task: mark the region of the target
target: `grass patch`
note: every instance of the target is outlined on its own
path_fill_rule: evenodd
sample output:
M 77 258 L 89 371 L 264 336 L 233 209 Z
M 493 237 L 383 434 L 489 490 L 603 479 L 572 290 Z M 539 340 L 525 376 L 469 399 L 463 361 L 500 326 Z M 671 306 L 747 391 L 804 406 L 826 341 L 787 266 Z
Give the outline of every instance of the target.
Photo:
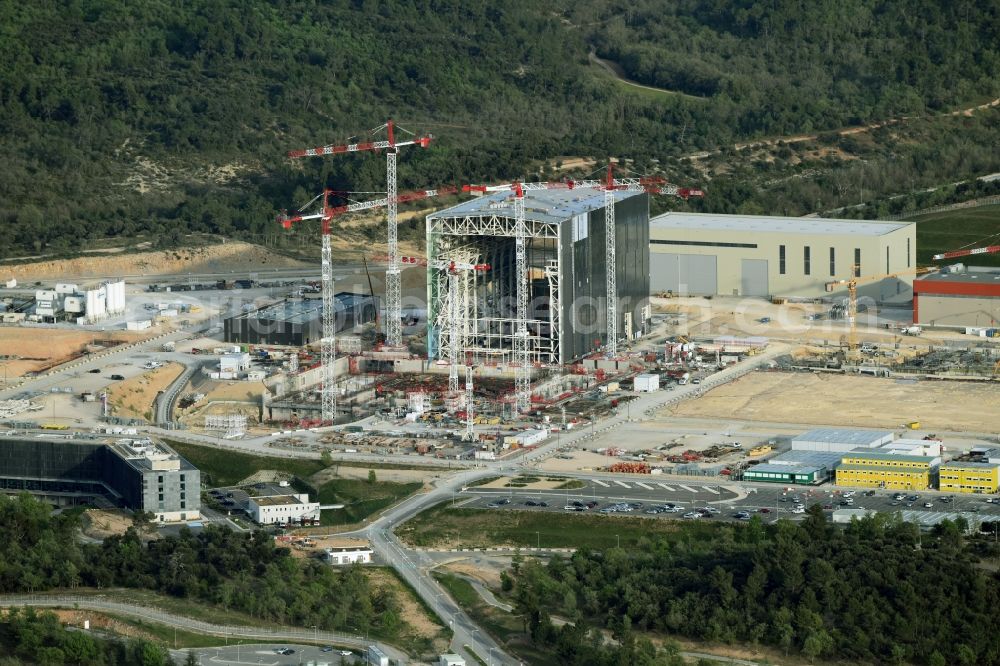
M 491 606 L 483 601 L 467 580 L 453 574 L 437 571 L 431 574 L 439 581 L 453 599 L 473 620 L 478 626 L 482 627 L 500 644 L 524 663 L 543 666 L 554 666 L 558 663 L 553 656 L 540 651 L 523 631 L 524 627 L 521 617 Z
M 997 244 L 997 238 L 987 242 L 980 242 L 987 237 L 1000 233 L 1000 205 L 994 205 L 915 216 L 908 219 L 916 222 L 917 250 L 916 259 L 919 264 L 932 264 L 931 255 L 956 249 L 971 244 L 975 246 Z M 1000 254 L 984 254 L 955 260 L 974 265 L 991 266 L 1000 266 Z
M 226 644 L 225 637 L 203 634 L 180 629 L 175 629 L 169 626 L 153 622 L 112 613 L 100 613 L 124 625 L 132 627 L 153 640 L 161 643 L 171 649 L 200 648 L 222 646 Z M 229 643 L 233 645 L 240 644 L 251 644 L 260 643 L 260 639 L 229 638 Z
M 468 487 L 476 487 L 485 485 L 493 482 L 498 480 L 503 477 L 497 476 L 491 476 L 475 480 L 465 485 Z
M 450 501 L 444 501 L 419 514 L 396 529 L 397 535 L 410 545 L 424 547 L 457 547 L 468 548 L 502 546 L 555 548 L 584 547 L 601 550 L 615 547 L 636 548 L 642 540 L 655 536 L 672 542 L 711 539 L 721 524 L 710 521 L 676 521 L 615 515 L 546 512 L 497 509 L 449 508 Z
M 323 505 L 330 504 L 344 504 L 344 509 L 324 510 L 321 514 L 321 525 L 328 526 L 356 523 L 384 509 L 409 496 L 421 488 L 423 484 L 419 482 L 406 483 L 380 482 L 370 483 L 366 480 L 348 479 L 333 479 L 321 485 L 318 489 L 319 502 Z
M 555 487 L 558 489 L 579 489 L 585 487 L 586 484 L 582 481 L 577 479 L 572 479 L 565 482 Z
M 200 470 L 203 484 L 210 487 L 232 486 L 260 470 L 274 470 L 288 473 L 304 479 L 323 469 L 324 465 L 318 460 L 292 459 L 247 454 L 211 447 L 167 440 L 169 445 Z
M 74 595 L 99 597 L 115 601 L 159 609 L 174 614 L 216 624 L 256 627 L 274 627 L 274 622 L 264 621 L 247 614 L 212 605 L 199 600 L 170 597 L 147 590 L 117 588 L 109 589 L 75 588 L 68 592 Z M 61 591 L 53 591 L 47 594 L 59 595 Z

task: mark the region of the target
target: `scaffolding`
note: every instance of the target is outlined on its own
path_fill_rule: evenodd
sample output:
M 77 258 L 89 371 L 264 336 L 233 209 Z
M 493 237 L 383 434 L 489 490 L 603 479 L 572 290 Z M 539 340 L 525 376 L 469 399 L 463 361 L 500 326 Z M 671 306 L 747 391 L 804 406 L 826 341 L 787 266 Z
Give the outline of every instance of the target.
M 234 439 L 243 437 L 246 433 L 247 427 L 247 416 L 238 414 L 227 414 L 229 415 L 211 416 L 206 416 L 204 427 L 206 431 L 220 432 L 222 438 L 229 439 Z

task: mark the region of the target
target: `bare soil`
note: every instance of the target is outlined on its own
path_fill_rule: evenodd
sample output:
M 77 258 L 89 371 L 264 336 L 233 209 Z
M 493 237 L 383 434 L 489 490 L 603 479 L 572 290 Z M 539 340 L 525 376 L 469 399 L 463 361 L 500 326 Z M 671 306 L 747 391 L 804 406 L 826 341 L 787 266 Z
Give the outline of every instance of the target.
M 141 375 L 124 380 L 112 386 L 109 390 L 109 403 L 114 409 L 114 414 L 119 417 L 140 419 L 149 418 L 153 403 L 158 393 L 166 388 L 178 377 L 183 373 L 184 367 L 178 363 L 170 363 L 162 367 L 146 372 Z
M 400 604 L 401 610 L 400 614 L 414 635 L 434 640 L 434 651 L 440 653 L 447 649 L 447 641 L 440 636 L 441 628 L 428 614 L 426 610 L 415 599 L 409 589 L 403 586 L 398 579 L 387 570 L 375 568 L 365 568 L 364 571 L 370 582 L 376 590 L 388 588 L 392 590 Z
M 118 636 L 130 638 L 139 638 L 155 642 L 159 640 L 156 636 L 132 625 L 95 611 L 87 610 L 73 610 L 51 609 L 62 624 L 83 629 L 84 621 L 89 621 L 91 630 L 100 630 Z
M 921 422 L 923 431 L 996 432 L 996 412 L 1000 409 L 1000 386 L 994 384 L 920 381 L 913 383 L 900 383 L 893 379 L 812 373 L 753 372 L 734 382 L 715 388 L 698 399 L 685 401 L 665 411 L 668 415 L 690 417 L 709 417 L 822 425 L 896 428 L 913 421 Z M 821 401 L 823 409 L 815 409 Z
M 209 273 L 245 270 L 251 266 L 257 269 L 309 267 L 308 263 L 288 258 L 259 246 L 237 241 L 233 241 L 197 248 L 183 248 L 175 250 L 141 252 L 128 254 L 89 256 L 70 259 L 43 261 L 3 267 L 0 271 L 0 276 L 5 280 L 15 277 L 20 282 L 32 280 L 59 279 L 70 275 L 76 280 L 89 277 L 165 275 L 183 273 Z
M 110 536 L 123 535 L 132 525 L 132 518 L 120 510 L 111 510 L 89 509 L 83 513 L 83 532 L 88 536 L 99 539 L 103 539 Z
M 96 339 L 120 340 L 130 342 L 142 339 L 147 336 L 139 333 L 113 332 L 100 332 L 53 328 L 41 328 L 13 326 L 1 326 L 0 331 L 0 354 L 19 358 L 4 362 L 7 380 L 22 376 L 28 372 L 36 372 L 67 360 L 81 352 Z

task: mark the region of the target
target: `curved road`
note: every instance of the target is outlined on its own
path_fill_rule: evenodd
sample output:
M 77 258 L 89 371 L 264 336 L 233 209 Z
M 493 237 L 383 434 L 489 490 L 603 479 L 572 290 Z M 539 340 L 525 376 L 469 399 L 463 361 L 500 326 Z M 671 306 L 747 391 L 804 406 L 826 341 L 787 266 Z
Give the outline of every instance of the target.
M 0 595 L 0 607 L 16 606 L 78 608 L 115 613 L 203 634 L 233 638 L 246 638 L 276 642 L 293 641 L 313 642 L 318 641 L 341 645 L 363 652 L 368 645 L 374 644 L 392 658 L 404 662 L 408 656 L 395 647 L 358 636 L 333 632 L 283 627 L 272 628 L 222 625 L 205 622 L 153 608 L 84 595 Z

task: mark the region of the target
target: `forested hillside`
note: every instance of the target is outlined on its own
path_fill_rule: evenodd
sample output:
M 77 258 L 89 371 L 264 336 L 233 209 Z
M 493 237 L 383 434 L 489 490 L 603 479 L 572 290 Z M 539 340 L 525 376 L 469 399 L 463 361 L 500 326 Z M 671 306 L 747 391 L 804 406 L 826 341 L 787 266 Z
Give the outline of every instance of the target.
M 943 520 L 931 535 L 921 537 L 918 526 L 887 515 L 864 518 L 843 529 L 830 524 L 817 504 L 802 523 L 783 521 L 765 527 L 756 518 L 746 525 L 721 526 L 713 539 L 690 538 L 675 544 L 651 539 L 636 549 L 614 549 L 602 553 L 581 549 L 568 560 L 554 557 L 546 566 L 534 560 L 515 567 L 512 589 L 533 641 L 561 664 L 659 664 L 647 657 L 649 634 L 683 637 L 709 643 L 767 645 L 788 653 L 801 653 L 812 663 L 819 659 L 855 664 L 907 664 L 985 666 L 1000 663 L 1000 653 L 994 628 L 1000 620 L 1000 594 L 995 570 L 977 567 L 974 553 L 984 542 L 966 543 L 962 525 Z M 596 628 L 609 630 L 622 647 L 617 656 L 631 655 L 631 660 L 600 660 Z M 553 615 L 570 620 L 571 624 L 553 622 Z
M 772 133 L 820 131 L 905 114 L 924 114 L 997 97 L 998 19 L 995 1 L 858 0 L 842 3 L 698 1 L 609 3 L 602 0 L 489 2 L 485 0 L 358 0 L 326 4 L 296 0 L 214 0 L 196 3 L 108 0 L 0 4 L 0 240 L 0 257 L 70 251 L 108 236 L 129 239 L 141 234 L 163 246 L 177 243 L 189 230 L 243 237 L 274 231 L 273 214 L 326 185 L 367 192 L 384 186 L 384 161 L 367 155 L 290 162 L 286 150 L 346 140 L 393 117 L 405 127 L 438 136 L 429 150 L 404 149 L 399 173 L 402 188 L 536 175 L 543 161 L 563 156 L 634 158 L 637 172 L 659 168 L 672 178 L 689 182 L 703 176 L 678 156 Z M 995 112 L 930 133 L 956 147 L 910 184 L 947 175 L 952 180 L 998 164 L 995 151 L 960 160 L 962 143 L 986 148 L 998 133 Z M 798 191 L 760 197 L 754 188 L 722 183 L 708 205 L 721 209 L 751 205 L 774 212 L 799 211 L 805 206 Z M 632 78 L 689 95 L 651 93 L 621 85 L 587 60 L 591 49 L 619 63 Z

